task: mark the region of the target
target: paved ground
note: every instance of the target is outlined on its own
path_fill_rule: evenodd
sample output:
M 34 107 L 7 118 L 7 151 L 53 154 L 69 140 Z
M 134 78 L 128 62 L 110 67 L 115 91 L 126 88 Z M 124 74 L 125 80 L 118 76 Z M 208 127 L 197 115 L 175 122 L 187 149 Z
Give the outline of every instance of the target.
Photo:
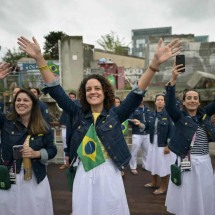
M 150 173 L 139 168 L 139 174 L 134 176 L 127 170 L 125 171 L 124 182 L 130 210 L 131 215 L 167 215 L 166 208 L 164 207 L 165 195 L 158 196 L 152 195 L 153 189 L 149 188 L 144 188 L 144 184 L 150 181 Z M 53 199 L 54 209 L 54 215 L 69 215 L 72 206 L 71 201 L 71 193 L 67 191 L 67 187 L 65 175 L 65 170 L 59 170 L 59 165 L 53 164 L 49 164 L 48 169 L 48 175 L 51 187 Z

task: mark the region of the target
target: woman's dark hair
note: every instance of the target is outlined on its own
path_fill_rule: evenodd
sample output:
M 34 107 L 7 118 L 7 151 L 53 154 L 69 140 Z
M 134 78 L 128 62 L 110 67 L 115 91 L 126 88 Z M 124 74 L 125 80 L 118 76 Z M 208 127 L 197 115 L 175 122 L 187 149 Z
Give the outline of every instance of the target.
M 104 93 L 104 108 L 107 110 L 109 110 L 114 104 L 115 99 L 114 101 L 115 96 L 114 95 L 114 91 L 109 81 L 104 77 L 100 75 L 96 74 L 92 74 L 87 77 L 81 82 L 78 93 L 78 96 L 80 100 L 80 102 L 84 112 L 87 112 L 91 110 L 90 104 L 87 102 L 86 97 L 86 83 L 91 79 L 95 79 L 99 81 L 101 83 L 102 89 Z
M 201 99 L 200 94 L 197 90 L 193 89 L 186 89 L 183 91 L 183 95 L 182 100 L 185 101 L 186 96 L 187 92 L 193 91 L 197 93 L 199 97 L 199 101 L 201 102 Z
M 36 134 L 44 134 L 48 132 L 48 126 L 42 115 L 38 102 L 38 100 L 35 96 L 30 90 L 20 89 L 15 96 L 13 100 L 12 107 L 12 111 L 11 113 L 7 115 L 7 119 L 15 121 L 19 118 L 19 114 L 16 111 L 15 107 L 15 103 L 19 94 L 22 93 L 26 94 L 31 100 L 32 102 L 32 107 L 31 114 L 28 126 L 28 133 L 31 134 L 35 135 Z
M 37 94 L 40 95 L 40 89 L 35 87 L 35 89 L 34 87 L 30 87 L 29 90 L 34 89 L 37 91 Z
M 121 99 L 117 96 L 115 96 L 114 99 L 116 99 L 120 101 L 120 105 L 122 103 Z
M 164 93 L 160 93 L 155 95 L 155 100 L 154 101 L 158 100 L 157 99 L 157 97 L 162 96 L 163 96 L 165 100 L 165 94 Z

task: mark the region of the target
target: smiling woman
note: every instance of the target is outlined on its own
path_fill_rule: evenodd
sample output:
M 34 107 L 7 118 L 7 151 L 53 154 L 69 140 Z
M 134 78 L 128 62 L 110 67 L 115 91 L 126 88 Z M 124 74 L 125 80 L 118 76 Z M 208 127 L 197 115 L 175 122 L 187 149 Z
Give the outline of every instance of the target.
M 57 152 L 56 146 L 54 144 L 54 138 L 50 127 L 44 120 L 40 111 L 37 98 L 29 90 L 19 89 L 13 100 L 12 111 L 7 116 L 0 112 L 1 145 L 0 143 L 1 158 L 1 162 L 10 169 L 12 169 L 13 180 L 11 179 L 12 187 L 8 190 L 0 190 L 0 208 L 1 214 L 20 215 L 28 215 L 30 214 L 35 215 L 39 214 L 44 215 L 53 215 L 53 210 L 52 201 L 49 183 L 46 173 L 46 161 L 54 157 Z M 9 67 L 0 67 L 0 72 L 6 73 L 2 70 L 10 71 Z M 18 144 L 21 149 L 17 152 L 13 151 Z M 32 173 L 27 175 L 27 174 L 26 162 L 28 165 L 28 171 Z M 41 201 L 46 203 L 41 205 Z M 13 202 L 13 207 L 11 207 L 11 202 Z
M 194 89 L 185 90 L 183 94 L 183 110 L 179 109 L 176 104 L 175 90 L 175 86 L 177 78 L 180 74 L 180 67 L 174 64 L 171 81 L 166 85 L 166 109 L 173 120 L 175 124 L 175 132 L 169 143 L 169 148 L 178 155 L 178 163 L 180 164 L 180 168 L 182 172 L 181 177 L 182 184 L 178 187 L 170 181 L 169 183 L 166 201 L 167 210 L 172 213 L 179 215 L 195 214 L 196 215 L 215 215 L 215 198 L 213 178 L 213 170 L 209 153 L 209 140 L 215 141 L 215 128 L 212 124 L 210 118 L 215 112 L 215 101 L 204 107 L 200 107 L 200 94 Z
M 78 167 L 73 187 L 73 213 L 80 215 L 109 215 L 113 214 L 118 215 L 130 215 L 124 187 L 120 171 L 127 166 L 131 157 L 129 150 L 122 133 L 121 125 L 138 106 L 142 100 L 146 89 L 160 65 L 178 53 L 181 48 L 181 42 L 177 39 L 165 46 L 160 38 L 154 57 L 149 67 L 143 74 L 138 83 L 119 107 L 114 107 L 114 91 L 109 81 L 104 77 L 100 75 L 94 74 L 87 77 L 81 82 L 78 96 L 80 100 L 81 107 L 71 100 L 68 97 L 48 67 L 45 60 L 42 55 L 39 45 L 34 37 L 32 42 L 24 37 L 19 37 L 18 42 L 21 49 L 36 60 L 38 67 L 47 86 L 44 90 L 45 93 L 49 93 L 56 101 L 61 108 L 66 111 L 70 118 L 72 135 L 68 145 L 70 161 L 73 161 L 78 155 L 81 161 Z M 90 155 L 86 153 L 86 147 L 91 145 L 87 143 L 93 141 L 95 148 Z

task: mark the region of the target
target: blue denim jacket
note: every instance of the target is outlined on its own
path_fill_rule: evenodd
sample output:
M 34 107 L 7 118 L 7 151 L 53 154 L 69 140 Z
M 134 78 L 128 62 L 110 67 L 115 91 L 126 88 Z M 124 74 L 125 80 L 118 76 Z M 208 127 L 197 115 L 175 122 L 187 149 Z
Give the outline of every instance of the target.
M 153 143 L 154 139 L 155 129 L 155 125 L 156 117 L 158 118 L 157 131 L 157 135 L 158 147 L 163 147 L 167 146 L 170 140 L 173 135 L 174 131 L 174 124 L 172 121 L 165 108 L 162 108 L 164 109 L 160 112 L 154 112 L 154 113 L 150 115 L 150 120 L 152 125 L 152 129 L 150 131 L 150 142 Z
M 129 119 L 137 119 L 142 123 L 145 125 L 145 129 L 143 130 L 138 127 L 140 126 L 136 126 L 134 123 L 130 122 L 128 123 L 131 125 L 132 129 L 132 134 L 145 135 L 150 133 L 150 116 L 151 112 L 149 108 L 148 107 L 144 105 L 144 111 L 143 113 L 143 109 L 139 107 L 129 116 Z
M 108 111 L 104 109 L 103 110 L 97 119 L 95 127 L 98 136 L 104 146 L 110 157 L 116 165 L 120 170 L 125 168 L 128 164 L 131 157 L 129 150 L 122 133 L 121 127 L 121 123 L 125 121 L 134 110 L 138 107 L 141 102 L 145 92 L 139 93 L 135 90 L 129 93 L 126 98 L 119 107 L 113 107 Z M 70 117 L 71 131 L 71 135 L 70 146 L 68 144 L 69 156 L 72 161 L 77 155 L 77 150 L 84 137 L 90 126 L 93 122 L 93 117 L 91 112 L 85 113 L 81 110 L 83 109 L 75 103 L 70 99 L 68 97 L 64 91 L 61 86 L 57 85 L 58 86 L 48 87 L 43 89 L 44 93 L 49 93 L 52 98 L 54 98 L 60 107 L 67 112 Z
M 48 105 L 45 103 L 39 100 L 38 101 L 38 102 L 41 112 L 43 116 L 43 117 L 48 124 L 50 123 L 50 118 L 48 109 Z
M 12 121 L 5 118 L 7 117 L 3 114 L 0 114 L 0 122 L 1 136 L 1 140 L 2 156 L 5 164 L 10 165 L 11 165 L 14 159 L 13 158 L 13 146 L 16 145 L 23 145 L 24 142 L 27 136 L 27 128 L 22 124 L 20 120 Z M 39 183 L 45 178 L 46 174 L 46 168 L 45 163 L 48 159 L 52 159 L 57 153 L 57 150 L 55 145 L 54 144 L 54 138 L 53 133 L 50 128 L 50 130 L 48 133 L 44 135 L 42 134 L 31 136 L 30 140 L 29 145 L 33 150 L 40 151 L 41 153 L 41 159 L 35 158 L 31 159 L 32 163 L 32 167 L 37 180 L 37 183 Z M 18 159 L 16 162 L 16 172 L 19 173 L 21 168 L 22 163 L 22 159 Z
M 199 108 L 197 112 L 196 119 L 197 117 L 197 122 L 196 122 L 189 116 L 187 112 L 182 110 L 178 109 L 176 103 L 175 90 L 175 86 L 167 86 L 166 89 L 166 109 L 171 117 L 175 124 L 175 132 L 173 137 L 170 142 L 169 147 L 174 153 L 182 157 L 186 156 L 189 150 L 190 150 L 190 146 L 192 139 L 193 136 L 197 130 L 198 126 L 202 127 L 207 133 L 209 138 L 213 141 L 215 141 L 215 128 L 212 124 L 209 117 L 215 113 L 215 101 L 214 101 L 208 105 L 203 108 Z

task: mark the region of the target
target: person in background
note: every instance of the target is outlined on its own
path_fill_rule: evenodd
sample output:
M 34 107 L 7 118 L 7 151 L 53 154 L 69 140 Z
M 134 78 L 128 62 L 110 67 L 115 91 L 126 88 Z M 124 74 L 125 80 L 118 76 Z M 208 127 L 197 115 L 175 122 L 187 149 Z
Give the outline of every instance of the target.
M 168 211 L 177 215 L 186 215 L 190 214 L 201 215 L 214 215 L 215 213 L 214 207 L 215 201 L 213 170 L 209 153 L 209 140 L 215 141 L 215 128 L 211 122 L 211 117 L 215 112 L 215 100 L 206 106 L 200 108 L 201 100 L 200 95 L 198 91 L 194 89 L 188 89 L 184 91 L 182 100 L 183 104 L 183 110 L 178 109 L 176 105 L 176 84 L 178 77 L 181 73 L 180 71 L 184 69 L 183 65 L 176 65 L 174 62 L 171 79 L 166 86 L 166 109 L 175 124 L 175 132 L 169 144 L 169 148 L 178 155 L 178 163 L 182 172 L 181 177 L 182 184 L 178 187 L 170 180 L 165 204 Z
M 19 87 L 15 87 L 13 90 L 12 96 L 14 99 L 17 93 L 21 88 Z
M 69 140 L 70 139 L 69 137 L 70 135 L 66 133 L 70 131 L 66 129 L 68 128 L 66 127 L 70 127 L 69 121 L 69 117 L 67 113 L 63 110 L 63 111 L 60 118 L 61 131 L 62 139 L 64 150 L 64 164 L 59 167 L 59 169 L 63 170 L 64 169 L 69 166 L 68 148 L 67 145 L 67 135 Z M 68 95 L 71 100 L 74 101 L 76 100 L 76 93 L 74 92 L 69 92 L 69 94 Z M 69 141 L 70 143 L 70 140 Z
M 124 136 L 127 135 L 128 131 L 128 121 L 126 121 L 128 120 L 124 121 L 121 125 L 122 132 Z M 116 107 L 120 106 L 122 102 L 120 98 L 116 96 L 115 97 L 115 103 L 114 103 Z M 121 175 L 124 176 L 125 172 L 124 174 L 124 171 L 121 171 Z
M 79 87 L 78 96 L 80 100 L 81 107 L 77 105 L 67 96 L 54 75 L 50 70 L 41 52 L 40 46 L 35 38 L 31 41 L 24 37 L 21 37 L 17 39 L 21 50 L 25 52 L 36 60 L 37 65 L 46 84 L 45 93 L 49 93 L 56 101 L 61 108 L 66 111 L 69 115 L 72 126 L 71 142 L 70 144 L 69 155 L 71 162 L 78 155 L 81 160 L 77 170 L 73 186 L 73 211 L 74 215 L 109 215 L 113 214 L 118 215 L 128 215 L 130 214 L 120 170 L 123 170 L 129 163 L 131 156 L 121 130 L 121 125 L 140 104 L 147 88 L 156 71 L 158 71 L 160 65 L 180 52 L 181 48 L 181 41 L 177 39 L 164 46 L 162 38 L 159 41 L 153 59 L 149 66 L 143 74 L 137 84 L 118 107 L 114 107 L 114 91 L 109 81 L 103 76 L 96 74 L 90 75 L 84 78 Z
M 4 113 L 2 112 L 4 112 L 4 103 L 2 102 L 0 102 L 0 112 Z
M 53 215 L 53 209 L 51 193 L 49 183 L 47 176 L 45 164 L 47 160 L 54 158 L 57 152 L 56 145 L 55 147 L 53 134 L 50 127 L 43 118 L 39 108 L 38 101 L 32 93 L 28 90 L 20 89 L 15 96 L 13 100 L 13 108 L 11 113 L 7 115 L 0 113 L 1 145 L 1 150 L 3 165 L 5 165 L 9 168 L 13 168 L 13 172 L 15 176 L 15 182 L 9 190 L 0 190 L 0 208 L 1 214 L 14 215 L 48 215 L 46 214 Z M 22 163 L 25 158 L 30 159 L 32 170 L 32 178 L 26 179 Z M 8 67 L 3 67 L 0 64 L 0 79 L 3 79 L 10 70 Z M 13 147 L 17 145 L 22 145 L 23 147 L 19 152 L 19 156 L 14 157 Z
M 211 116 L 211 122 L 215 127 L 215 114 Z
M 47 123 L 50 123 L 50 119 L 49 112 L 47 104 L 41 101 L 40 98 L 41 94 L 39 88 L 33 87 L 29 88 L 29 90 L 35 95 L 38 100 L 39 106 L 42 114 L 44 118 Z
M 145 105 L 144 104 L 144 98 L 141 103 L 137 109 L 133 112 L 129 118 L 129 124 L 131 125 L 132 129 L 132 145 L 131 154 L 132 156 L 129 165 L 130 165 L 131 173 L 135 175 L 138 174 L 137 167 L 137 158 L 138 152 L 141 148 L 142 152 L 142 156 L 141 158 L 142 164 L 142 168 L 145 169 L 147 153 L 148 153 L 148 148 L 150 144 L 150 134 L 149 136 L 151 126 L 150 123 L 150 114 L 151 112 L 149 108 Z
M 165 94 L 157 94 L 155 97 L 155 110 L 153 114 L 153 118 L 151 119 L 153 126 L 152 132 L 150 134 L 150 141 L 151 143 L 148 150 L 146 165 L 146 170 L 150 171 L 152 176 L 152 181 L 144 185 L 144 187 L 154 188 L 159 187 L 152 194 L 158 195 L 165 194 L 167 190 L 168 182 L 170 171 L 170 166 L 175 163 L 176 157 L 174 153 L 170 152 L 169 147 L 168 149 L 168 144 L 174 132 L 174 125 L 171 119 L 165 109 Z M 160 181 L 160 185 L 158 181 L 158 175 L 161 179 L 161 183 Z

